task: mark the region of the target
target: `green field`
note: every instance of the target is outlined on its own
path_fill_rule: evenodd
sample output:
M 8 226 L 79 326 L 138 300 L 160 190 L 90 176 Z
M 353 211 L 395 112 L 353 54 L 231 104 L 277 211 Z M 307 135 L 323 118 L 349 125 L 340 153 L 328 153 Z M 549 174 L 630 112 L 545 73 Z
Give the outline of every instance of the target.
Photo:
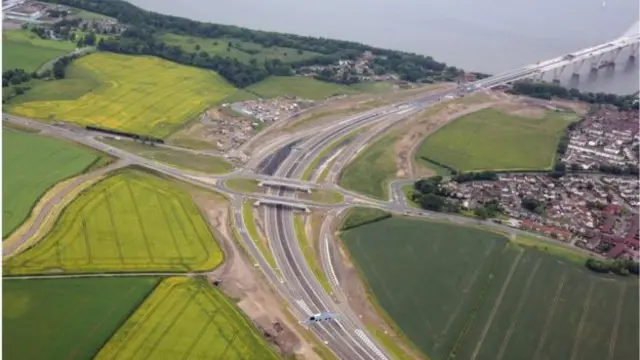
M 257 359 L 266 360 L 278 358 L 249 320 L 220 293 L 203 279 L 183 278 L 169 278 L 161 283 L 154 292 L 98 353 L 96 360 L 152 359 L 156 360 L 197 359 Z
M 122 278 L 69 279 L 54 279 L 4 280 L 2 297 L 3 345 L 2 356 L 6 359 L 64 359 L 91 360 L 128 317 L 144 300 L 157 284 L 158 279 L 150 277 L 142 278 L 128 277 Z
M 50 233 L 38 244 L 4 263 L 5 274 L 17 274 L 71 272 L 82 272 L 179 271 L 192 271 L 213 269 L 223 261 L 223 255 L 203 218 L 188 193 L 179 186 L 139 170 L 127 170 L 119 171 L 85 191 L 66 208 Z
M 358 207 L 352 207 L 346 212 L 340 226 L 340 230 L 346 230 L 385 219 L 390 217 L 391 213 L 378 209 L 374 208 Z
M 3 238 L 5 238 L 19 226 L 29 215 L 33 206 L 46 191 L 58 182 L 84 171 L 99 160 L 97 153 L 71 144 L 66 142 L 32 133 L 26 133 L 3 127 L 3 224 Z
M 162 40 L 170 45 L 177 46 L 188 52 L 198 52 L 203 51 L 212 56 L 214 55 L 236 59 L 239 61 L 247 63 L 253 59 L 261 63 L 265 60 L 279 59 L 284 62 L 291 62 L 303 60 L 311 58 L 321 54 L 305 51 L 299 51 L 296 49 L 286 48 L 275 46 L 269 47 L 265 47 L 259 44 L 230 38 L 202 38 L 190 36 L 186 36 L 170 33 L 162 34 Z M 195 50 L 196 46 L 199 46 L 199 50 Z M 231 43 L 231 48 L 227 45 Z
M 36 90 L 39 98 L 26 102 L 22 99 L 10 106 L 10 111 L 26 117 L 50 120 L 62 120 L 84 125 L 93 125 L 130 132 L 159 137 L 165 137 L 180 128 L 184 122 L 193 118 L 208 107 L 217 103 L 236 90 L 215 72 L 180 65 L 154 57 L 130 56 L 108 53 L 95 53 L 75 60 L 70 67 L 71 79 L 82 84 L 80 92 L 64 81 L 46 82 L 46 88 L 39 90 L 37 85 L 26 94 Z M 66 90 L 71 90 L 73 94 L 63 98 Z M 75 66 L 81 69 L 76 70 L 80 80 L 73 74 Z
M 353 160 L 344 168 L 339 177 L 339 185 L 344 188 L 364 194 L 382 200 L 387 200 L 389 196 L 389 183 L 396 178 L 397 169 L 394 152 L 388 150 L 393 148 L 398 137 L 393 134 L 389 134 L 366 148 Z
M 317 100 L 322 100 L 333 95 L 357 93 L 357 91 L 346 86 L 342 85 L 319 81 L 309 77 L 302 77 L 298 76 L 292 77 L 272 76 L 245 89 L 259 95 L 264 98 L 271 98 L 281 96 L 295 96 L 306 99 Z
M 245 193 L 249 193 L 260 192 L 260 188 L 258 185 L 258 181 L 252 179 L 236 178 L 232 178 L 234 179 L 229 179 L 224 182 L 225 186 L 232 190 Z
M 558 142 L 566 127 L 576 119 L 576 115 L 556 112 L 547 112 L 543 118 L 536 118 L 512 115 L 492 108 L 488 108 L 461 117 L 425 139 L 416 152 L 416 158 L 425 157 L 454 168 L 460 171 L 495 170 L 548 170 L 553 166 Z
M 27 30 L 4 30 L 2 36 L 2 68 L 4 72 L 9 69 L 20 68 L 29 73 L 35 71 L 50 60 L 71 52 L 76 46 L 73 42 L 65 41 L 44 40 Z
M 379 305 L 403 335 L 432 359 L 496 360 L 519 359 L 638 359 L 638 280 L 599 276 L 590 272 L 582 265 L 539 251 L 509 243 L 505 237 L 490 232 L 448 224 L 400 218 L 392 218 L 343 232 L 344 242 Z M 382 268 L 380 264 L 394 264 Z
M 206 173 L 220 174 L 232 171 L 232 165 L 223 158 L 218 156 L 214 156 L 169 148 L 164 147 L 147 145 L 129 140 L 109 138 L 106 138 L 101 140 L 108 144 L 134 154 L 160 162 L 162 162 L 176 167 Z

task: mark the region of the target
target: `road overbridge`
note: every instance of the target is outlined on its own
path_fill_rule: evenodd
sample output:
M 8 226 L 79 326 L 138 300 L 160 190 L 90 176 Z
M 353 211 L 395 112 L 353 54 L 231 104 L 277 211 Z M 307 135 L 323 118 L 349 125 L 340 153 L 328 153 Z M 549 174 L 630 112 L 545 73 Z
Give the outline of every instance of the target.
M 303 211 L 307 213 L 311 211 L 308 206 L 304 204 L 293 202 L 280 200 L 264 199 L 260 199 L 255 202 L 255 206 L 265 205 L 270 206 L 279 206 L 291 208 Z
M 298 183 L 288 182 L 276 180 L 262 180 L 264 181 L 259 181 L 258 185 L 261 187 L 270 187 L 283 188 L 310 193 L 312 188 L 310 186 Z

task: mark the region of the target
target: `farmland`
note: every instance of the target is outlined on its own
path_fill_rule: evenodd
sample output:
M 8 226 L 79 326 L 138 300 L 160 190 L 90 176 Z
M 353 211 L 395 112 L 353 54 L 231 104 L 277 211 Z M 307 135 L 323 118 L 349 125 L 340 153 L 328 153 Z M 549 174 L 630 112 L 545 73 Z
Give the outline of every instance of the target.
M 461 171 L 492 170 L 539 170 L 550 169 L 554 162 L 557 144 L 563 132 L 569 124 L 575 120 L 575 114 L 547 112 L 544 116 L 537 118 L 511 114 L 492 108 L 488 108 L 461 117 L 425 139 L 416 152 L 418 158 L 424 157 L 449 166 Z
M 73 42 L 46 40 L 41 39 L 34 34 L 26 30 L 13 30 L 9 31 L 3 31 L 2 48 L 3 46 L 2 63 L 3 71 L 10 69 L 20 68 L 29 73 L 33 72 L 52 59 L 70 52 L 76 47 Z
M 195 51 L 197 45 L 200 51 L 207 52 L 211 57 L 215 55 L 235 59 L 239 61 L 247 63 L 252 59 L 262 62 L 266 60 L 270 60 L 277 59 L 284 62 L 293 62 L 308 59 L 318 55 L 317 53 L 275 46 L 267 47 L 254 43 L 231 38 L 221 38 L 217 39 L 189 36 L 167 33 L 162 35 L 162 40 L 171 45 L 178 46 L 184 50 L 190 52 Z
M 357 91 L 346 86 L 342 85 L 319 81 L 309 77 L 294 77 L 272 76 L 260 82 L 247 87 L 246 90 L 259 95 L 264 98 L 270 98 L 287 95 L 291 96 L 295 96 L 307 99 L 316 100 L 322 100 L 333 95 L 357 93 Z
M 147 358 L 160 360 L 167 359 L 205 358 L 228 359 L 261 359 L 266 360 L 278 358 L 248 320 L 216 289 L 202 279 L 184 278 L 170 278 L 163 281 L 154 292 L 99 352 L 96 359 L 101 360 L 117 359 L 121 360 Z
M 157 58 L 140 56 L 136 57 L 106 53 L 95 53 L 76 60 L 70 67 L 78 67 L 101 81 L 100 85 L 70 101 L 51 100 L 43 99 L 15 104 L 10 107 L 11 112 L 27 117 L 51 120 L 63 120 L 82 125 L 92 125 L 164 138 L 178 129 L 186 121 L 192 118 L 209 106 L 218 102 L 236 90 L 214 72 L 180 65 Z M 54 93 L 56 81 L 50 86 L 49 93 Z
M 366 148 L 352 161 L 346 166 L 340 175 L 339 181 L 339 185 L 347 189 L 371 196 L 378 199 L 386 200 L 388 197 L 388 190 L 389 182 L 395 178 L 397 169 L 394 154 L 392 150 L 398 136 L 388 135 Z
M 91 359 L 124 322 L 127 318 L 154 288 L 158 280 L 152 277 L 142 278 L 117 278 L 83 279 L 3 280 L 3 308 L 2 317 L 4 329 L 3 336 L 3 357 L 9 359 L 66 359 L 87 360 Z
M 344 242 L 379 305 L 401 333 L 432 359 L 456 359 L 493 360 L 526 358 L 539 359 L 625 359 L 638 357 L 638 283 L 630 279 L 619 279 L 594 275 L 580 265 L 533 249 L 517 246 L 498 234 L 448 224 L 396 218 L 392 218 L 343 232 Z M 393 264 L 382 271 L 377 264 Z
M 83 193 L 68 206 L 52 230 L 40 243 L 5 262 L 4 269 L 6 274 L 61 272 L 187 271 L 206 270 L 214 268 L 222 262 L 223 255 L 203 218 L 188 193 L 178 186 L 139 170 L 122 170 L 98 183 Z
M 63 141 L 35 134 L 18 131 L 4 127 L 3 132 L 3 193 L 3 238 L 16 229 L 29 215 L 32 208 L 41 196 L 53 185 L 67 178 L 80 173 L 100 159 L 97 153 L 71 144 Z

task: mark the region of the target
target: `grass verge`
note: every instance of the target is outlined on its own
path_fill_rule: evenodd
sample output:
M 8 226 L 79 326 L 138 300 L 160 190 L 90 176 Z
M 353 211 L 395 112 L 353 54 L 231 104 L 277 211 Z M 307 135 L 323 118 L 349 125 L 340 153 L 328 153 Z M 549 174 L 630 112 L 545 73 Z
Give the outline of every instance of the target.
M 300 215 L 294 215 L 294 225 L 298 241 L 306 261 L 318 281 L 326 292 L 330 295 L 333 291 L 328 280 L 320 267 L 318 260 L 319 256 L 315 250 L 313 244 L 309 240 L 305 227 L 304 218 Z
M 100 140 L 107 144 L 126 151 L 156 161 L 168 164 L 179 168 L 206 173 L 218 174 L 227 173 L 232 170 L 232 165 L 223 158 L 218 156 L 194 153 L 165 147 L 148 145 L 124 139 L 104 138 Z
M 267 262 L 271 266 L 274 271 L 279 271 L 277 264 L 273 255 L 265 238 L 261 236 L 256 227 L 254 217 L 254 205 L 253 207 L 254 202 L 250 200 L 245 200 L 242 209 L 245 226 L 252 240 Z
M 225 180 L 224 185 L 230 189 L 236 191 L 246 193 L 254 193 L 259 192 L 260 189 L 258 185 L 259 181 L 251 179 L 236 178 L 232 179 Z

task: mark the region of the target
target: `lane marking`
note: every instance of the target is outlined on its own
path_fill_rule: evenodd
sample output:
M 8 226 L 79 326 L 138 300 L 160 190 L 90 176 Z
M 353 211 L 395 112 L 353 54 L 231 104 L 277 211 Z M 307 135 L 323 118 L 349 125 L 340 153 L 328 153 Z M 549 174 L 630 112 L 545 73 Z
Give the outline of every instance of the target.
M 383 359 L 388 360 L 388 359 L 382 352 L 370 339 L 362 330 L 356 328 L 355 332 L 358 338 L 360 338 L 377 356 L 381 359 Z

